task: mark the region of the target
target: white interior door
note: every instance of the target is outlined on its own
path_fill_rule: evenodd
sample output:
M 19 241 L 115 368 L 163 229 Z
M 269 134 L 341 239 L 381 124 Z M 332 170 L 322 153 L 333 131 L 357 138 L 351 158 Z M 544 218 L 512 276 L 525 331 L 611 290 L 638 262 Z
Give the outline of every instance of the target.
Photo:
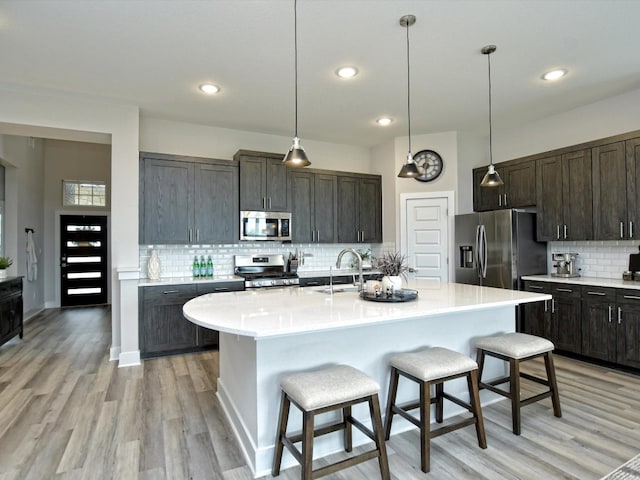
M 450 227 L 449 206 L 451 201 L 450 196 L 446 196 L 418 198 L 406 198 L 404 203 L 403 222 L 403 229 L 404 234 L 401 240 L 404 252 L 408 259 L 409 266 L 415 270 L 414 275 L 416 279 L 439 281 L 445 282 L 449 281 L 449 233 Z

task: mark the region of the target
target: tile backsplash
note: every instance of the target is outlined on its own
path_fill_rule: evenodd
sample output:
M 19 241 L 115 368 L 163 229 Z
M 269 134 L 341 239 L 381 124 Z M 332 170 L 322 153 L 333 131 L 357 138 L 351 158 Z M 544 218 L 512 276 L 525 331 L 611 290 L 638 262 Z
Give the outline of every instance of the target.
M 156 250 L 160 259 L 161 271 L 161 278 L 180 277 L 187 277 L 192 275 L 192 264 L 195 256 L 212 257 L 215 275 L 233 275 L 233 256 L 237 255 L 258 253 L 271 254 L 284 254 L 286 259 L 290 253 L 298 251 L 300 255 L 304 255 L 304 260 L 299 267 L 299 271 L 325 271 L 335 267 L 338 254 L 343 248 L 352 247 L 358 250 L 365 250 L 370 249 L 373 256 L 378 256 L 383 252 L 394 249 L 394 244 L 283 244 L 275 242 L 247 242 L 249 243 L 222 245 L 140 245 L 139 252 L 140 278 L 147 278 L 147 264 L 152 250 Z M 348 267 L 352 261 L 346 257 L 342 267 Z
M 548 242 L 549 272 L 553 272 L 551 258 L 551 253 L 578 253 L 576 264 L 581 276 L 613 279 L 621 279 L 623 271 L 628 270 L 629 254 L 634 253 L 639 253 L 639 241 L 583 241 L 581 242 Z

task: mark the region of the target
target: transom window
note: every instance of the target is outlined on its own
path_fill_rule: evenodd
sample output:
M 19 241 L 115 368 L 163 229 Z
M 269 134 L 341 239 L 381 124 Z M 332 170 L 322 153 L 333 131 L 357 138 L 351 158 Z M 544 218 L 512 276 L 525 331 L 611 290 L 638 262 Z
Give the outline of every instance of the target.
M 85 181 L 63 180 L 63 206 L 91 206 L 102 207 L 106 206 L 106 189 L 105 182 L 95 181 Z

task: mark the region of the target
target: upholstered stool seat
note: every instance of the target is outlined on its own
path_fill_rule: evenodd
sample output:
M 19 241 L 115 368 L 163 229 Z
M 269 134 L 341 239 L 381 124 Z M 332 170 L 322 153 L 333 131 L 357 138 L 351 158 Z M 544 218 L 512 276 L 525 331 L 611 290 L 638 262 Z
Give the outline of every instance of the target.
M 377 457 L 383 480 L 389 480 L 389 468 L 383 434 L 381 415 L 378 396 L 380 385 L 361 371 L 346 365 L 336 365 L 319 370 L 290 375 L 281 381 L 282 397 L 278 431 L 272 473 L 274 477 L 279 475 L 284 445 L 301 464 L 303 480 L 317 478 Z M 352 424 L 374 441 L 375 448 L 333 464 L 313 470 L 313 439 L 318 436 L 344 429 L 344 439 L 345 451 L 352 452 Z M 286 429 L 291 402 L 303 412 L 302 434 L 287 436 Z M 373 431 L 352 416 L 351 407 L 356 404 L 368 402 Z M 314 427 L 314 416 L 333 410 L 342 410 L 342 418 L 337 422 L 320 427 Z M 297 442 L 302 442 L 302 452 L 295 446 Z
M 522 333 L 507 333 L 499 335 L 482 338 L 476 341 L 477 357 L 480 374 L 480 389 L 485 388 L 510 399 L 512 411 L 512 429 L 514 434 L 519 435 L 521 431 L 521 407 L 551 396 L 554 415 L 561 418 L 561 409 L 553 359 L 554 343 L 544 338 Z M 509 362 L 509 375 L 487 382 L 482 382 L 482 374 L 486 355 Z M 545 367 L 547 378 L 542 378 L 520 371 L 520 363 L 544 356 Z M 546 386 L 548 390 L 525 399 L 521 399 L 520 388 L 520 381 L 521 377 Z M 508 382 L 510 383 L 508 391 L 496 386 Z
M 478 365 L 473 359 L 454 351 L 439 347 L 433 347 L 416 352 L 397 354 L 390 359 L 391 375 L 386 412 L 385 439 L 389 439 L 394 414 L 398 414 L 412 423 L 420 429 L 421 449 L 421 470 L 426 473 L 430 470 L 430 439 L 451 431 L 470 425 L 475 424 L 479 447 L 486 448 L 486 438 L 478 391 Z M 439 428 L 432 430 L 430 423 L 430 404 L 436 403 L 435 419 L 439 423 L 443 423 L 444 399 L 454 402 L 471 412 L 472 416 Z M 396 404 L 396 396 L 400 376 L 415 382 L 419 385 L 419 400 L 403 404 Z M 468 403 L 444 391 L 444 382 L 466 376 L 470 401 Z M 408 412 L 419 408 L 419 418 Z M 430 386 L 435 384 L 435 396 L 431 397 Z

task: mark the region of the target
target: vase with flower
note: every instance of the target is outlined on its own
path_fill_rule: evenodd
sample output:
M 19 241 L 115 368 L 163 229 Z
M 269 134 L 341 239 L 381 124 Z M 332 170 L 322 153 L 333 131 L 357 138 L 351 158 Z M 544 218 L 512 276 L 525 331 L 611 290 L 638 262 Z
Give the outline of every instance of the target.
M 382 291 L 388 295 L 392 295 L 396 291 L 401 289 L 402 285 L 402 277 L 405 277 L 408 270 L 405 256 L 398 252 L 386 252 L 377 261 L 377 269 L 384 275 L 382 279 Z

